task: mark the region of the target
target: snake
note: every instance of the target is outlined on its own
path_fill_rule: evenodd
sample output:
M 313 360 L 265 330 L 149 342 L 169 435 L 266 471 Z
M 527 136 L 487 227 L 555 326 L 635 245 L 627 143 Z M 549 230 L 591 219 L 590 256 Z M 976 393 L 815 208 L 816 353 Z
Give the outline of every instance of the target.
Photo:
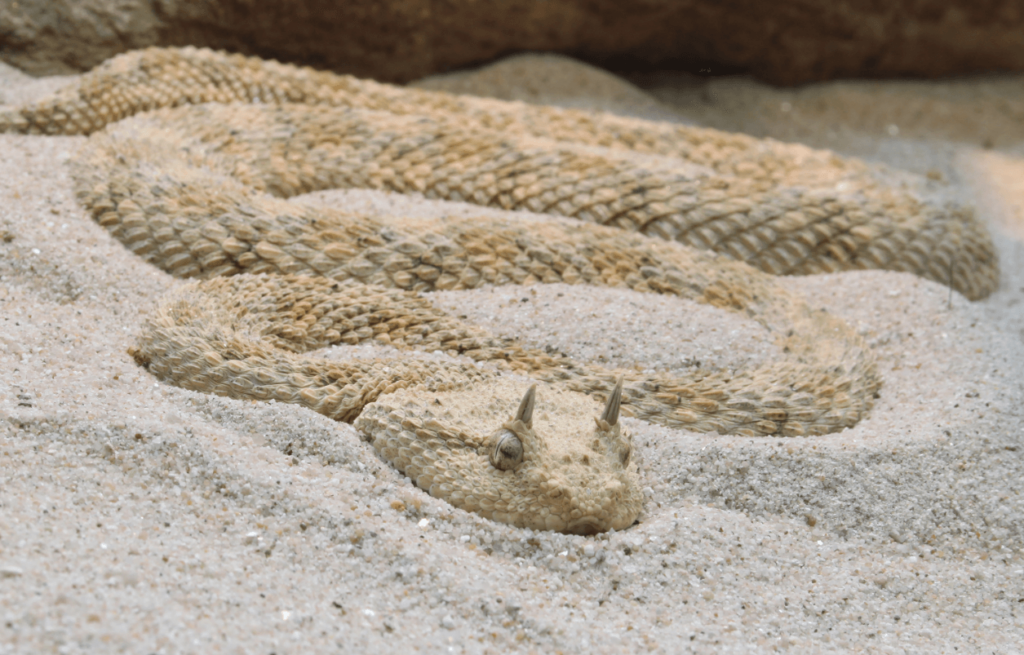
M 403 88 L 274 62 L 194 48 L 154 48 L 118 55 L 43 101 L 0 111 L 0 132 L 90 135 L 71 164 L 77 199 L 95 220 L 138 257 L 188 282 L 167 294 L 146 321 L 130 354 L 157 378 L 182 387 L 230 397 L 296 403 L 357 428 L 383 458 L 427 493 L 487 518 L 520 527 L 583 534 L 625 529 L 637 520 L 643 505 L 632 441 L 621 414 L 687 430 L 749 436 L 821 436 L 853 426 L 869 413 L 882 383 L 869 347 L 849 325 L 784 288 L 775 276 L 870 268 L 908 271 L 952 286 L 970 298 L 985 297 L 998 283 L 998 267 L 990 235 L 967 208 L 938 204 L 895 184 L 866 164 L 804 147 L 681 125 Z M 440 310 L 429 300 L 430 291 L 560 282 L 674 295 L 740 314 L 764 326 L 782 354 L 769 363 L 738 371 L 646 372 L 610 369 L 499 337 Z M 369 188 L 543 214 L 428 218 L 365 215 L 288 200 L 306 193 L 333 188 Z M 330 345 L 362 343 L 456 355 L 442 361 L 407 356 L 338 363 L 313 352 Z

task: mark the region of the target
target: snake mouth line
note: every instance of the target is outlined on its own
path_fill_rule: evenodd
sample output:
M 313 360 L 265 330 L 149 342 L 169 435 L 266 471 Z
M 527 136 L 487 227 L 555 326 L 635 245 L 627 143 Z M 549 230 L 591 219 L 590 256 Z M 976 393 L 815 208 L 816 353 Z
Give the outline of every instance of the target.
M 566 533 L 582 536 L 592 536 L 600 533 L 605 530 L 596 519 L 588 517 L 573 522 L 568 525 L 565 531 Z

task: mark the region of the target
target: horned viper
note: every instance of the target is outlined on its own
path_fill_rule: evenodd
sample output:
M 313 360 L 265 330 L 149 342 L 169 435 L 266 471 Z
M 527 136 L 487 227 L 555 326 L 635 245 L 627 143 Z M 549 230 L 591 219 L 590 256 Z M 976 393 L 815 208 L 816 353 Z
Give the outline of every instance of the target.
M 93 133 L 73 165 L 78 198 L 99 223 L 139 256 L 180 278 L 201 278 L 171 293 L 151 317 L 131 353 L 156 376 L 184 387 L 231 396 L 296 402 L 358 426 L 382 456 L 429 492 L 465 509 L 520 526 L 584 533 L 628 527 L 641 510 L 636 464 L 619 412 L 676 427 L 745 435 L 820 435 L 854 425 L 869 411 L 881 382 L 869 350 L 848 324 L 811 308 L 765 273 L 806 273 L 870 267 L 910 270 L 980 298 L 994 289 L 998 273 L 990 237 L 966 210 L 932 203 L 886 182 L 867 165 L 806 148 L 676 125 L 410 90 L 248 58 L 186 48 L 143 50 L 114 58 L 50 100 L 0 113 L 0 130 L 34 133 Z M 685 297 L 741 313 L 769 328 L 784 356 L 754 370 L 677 376 L 608 370 L 518 345 L 445 315 L 419 295 L 427 290 L 554 282 L 614 286 Z M 335 187 L 378 188 L 562 216 L 540 221 L 484 218 L 431 220 L 363 216 L 286 201 L 294 195 Z M 329 344 L 371 341 L 465 355 L 484 365 L 405 359 L 346 364 L 325 362 L 302 353 Z M 535 387 L 508 381 L 502 370 L 537 379 Z

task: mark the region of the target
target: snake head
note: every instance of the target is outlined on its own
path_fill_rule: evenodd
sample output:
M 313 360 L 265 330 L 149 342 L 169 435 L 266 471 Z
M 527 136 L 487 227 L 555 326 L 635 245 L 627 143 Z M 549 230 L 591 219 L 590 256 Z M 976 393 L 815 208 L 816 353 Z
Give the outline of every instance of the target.
M 603 408 L 587 395 L 544 385 L 532 385 L 522 392 L 520 384 L 501 378 L 476 382 L 462 390 L 430 393 L 402 390 L 382 398 L 365 408 L 355 427 L 368 433 L 379 453 L 423 489 L 459 508 L 520 527 L 587 535 L 631 526 L 641 510 L 642 498 L 629 435 L 619 421 L 622 386 L 620 379 Z

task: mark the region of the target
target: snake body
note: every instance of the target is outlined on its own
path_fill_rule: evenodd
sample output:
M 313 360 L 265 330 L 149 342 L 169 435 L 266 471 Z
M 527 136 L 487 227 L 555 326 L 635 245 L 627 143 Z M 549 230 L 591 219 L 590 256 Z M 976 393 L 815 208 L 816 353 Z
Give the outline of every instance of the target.
M 881 382 L 866 344 L 847 324 L 808 305 L 738 257 L 773 272 L 813 272 L 878 265 L 949 281 L 975 298 L 990 291 L 998 274 L 989 237 L 967 212 L 933 206 L 880 184 L 865 166 L 804 148 L 680 126 L 408 90 L 273 63 L 193 49 L 154 49 L 117 57 L 50 100 L 0 114 L 0 128 L 25 132 L 93 133 L 73 165 L 77 197 L 98 222 L 139 256 L 180 278 L 200 278 L 168 295 L 150 318 L 132 353 L 151 373 L 183 387 L 225 395 L 299 403 L 338 420 L 353 421 L 383 457 L 429 492 L 467 510 L 518 526 L 585 533 L 629 527 L 641 509 L 637 470 L 618 411 L 674 427 L 746 435 L 822 435 L 855 425 L 870 409 Z M 619 287 L 676 295 L 744 314 L 769 329 L 784 355 L 776 362 L 738 373 L 697 371 L 687 377 L 611 370 L 520 346 L 437 311 L 420 293 L 437 289 L 555 282 Z M 335 187 L 379 188 L 564 215 L 545 221 L 484 218 L 429 220 L 363 216 L 286 201 L 293 195 Z M 326 345 L 370 341 L 468 356 L 478 363 L 387 360 L 341 364 L 303 354 Z M 541 381 L 535 391 L 506 380 L 503 369 Z M 854 194 L 823 192 L 823 186 L 860 184 Z M 725 253 L 701 252 L 683 244 L 697 242 Z M 533 425 L 533 404 L 546 408 Z
M 193 48 L 152 48 L 113 57 L 52 98 L 0 114 L 0 131 L 48 134 L 89 134 L 126 117 L 159 108 L 202 103 L 291 103 L 353 109 L 352 117 L 364 131 L 353 134 L 346 143 L 362 166 L 359 173 L 333 176 L 332 183 L 424 193 L 428 196 L 554 214 L 631 230 L 716 251 L 774 274 L 806 274 L 872 268 L 911 272 L 950 286 L 972 299 L 983 298 L 998 286 L 998 262 L 988 233 L 967 208 L 928 201 L 924 195 L 888 181 L 886 174 L 857 161 L 801 146 L 708 129 L 397 87 L 258 59 Z M 291 170 L 281 193 L 321 183 Z M 642 165 L 615 155 L 626 153 L 650 155 Z

